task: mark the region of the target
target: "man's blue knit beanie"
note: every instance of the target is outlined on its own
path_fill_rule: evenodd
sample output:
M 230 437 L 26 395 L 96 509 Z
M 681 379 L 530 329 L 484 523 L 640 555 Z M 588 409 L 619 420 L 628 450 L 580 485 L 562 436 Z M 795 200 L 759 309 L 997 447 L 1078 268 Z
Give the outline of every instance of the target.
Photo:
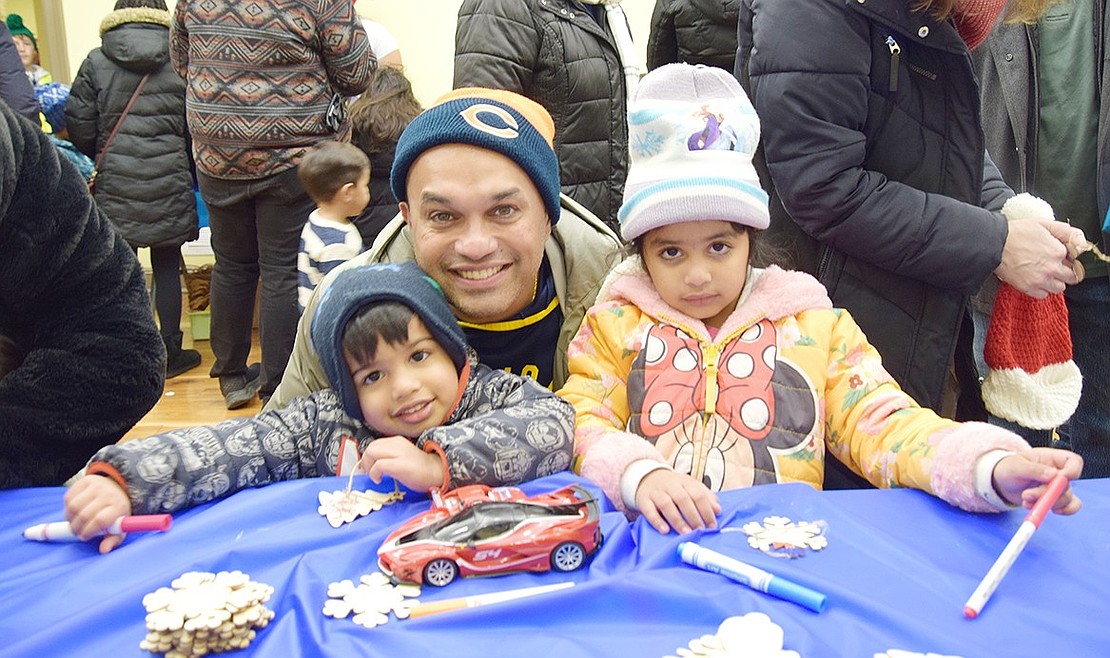
M 318 355 L 329 383 L 337 391 L 347 414 L 355 419 L 364 420 L 358 398 L 342 348 L 343 333 L 350 319 L 365 306 L 382 301 L 396 301 L 412 309 L 447 353 L 460 372 L 467 361 L 467 343 L 464 335 L 436 282 L 428 276 L 411 260 L 400 264 L 375 264 L 342 270 L 323 292 L 311 323 L 312 344 Z
M 497 152 L 514 161 L 533 181 L 543 201 L 552 225 L 558 221 L 560 212 L 560 184 L 558 160 L 553 149 L 554 124 L 549 113 L 535 101 L 510 91 L 479 88 L 459 88 L 440 97 L 433 106 L 421 113 L 406 127 L 397 144 L 391 175 L 391 188 L 398 201 L 407 201 L 407 181 L 410 168 L 418 157 L 431 148 L 446 144 L 466 144 Z

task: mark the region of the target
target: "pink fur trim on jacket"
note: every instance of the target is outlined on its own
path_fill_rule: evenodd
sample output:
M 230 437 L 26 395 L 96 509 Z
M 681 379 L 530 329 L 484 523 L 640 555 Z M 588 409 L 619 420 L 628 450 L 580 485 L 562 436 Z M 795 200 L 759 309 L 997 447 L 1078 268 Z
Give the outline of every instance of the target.
M 581 429 L 576 439 L 576 444 L 588 444 L 590 447 L 582 462 L 581 475 L 597 484 L 616 507 L 625 513 L 629 512 L 624 503 L 621 493 L 621 478 L 628 465 L 642 459 L 654 460 L 669 466 L 667 461 L 655 446 L 640 436 L 630 433 L 592 427 Z
M 773 265 L 765 269 L 749 268 L 743 301 L 720 328 L 720 335 L 726 335 L 738 326 L 747 326 L 763 318 L 775 321 L 810 310 L 833 308 L 825 287 L 809 274 L 796 271 L 787 271 Z M 631 256 L 614 268 L 602 285 L 595 304 L 612 301 L 633 304 L 646 314 L 665 322 L 702 330 L 702 338 L 709 339 L 702 321 L 681 313 L 662 300 L 654 286 L 639 257 Z
M 931 486 L 935 495 L 950 504 L 970 512 L 996 512 L 1000 511 L 978 495 L 975 489 L 975 473 L 979 458 L 991 450 L 1001 449 L 1019 453 L 1029 450 L 1030 446 L 1017 435 L 998 427 L 984 423 L 966 422 L 938 432 L 932 439 L 937 445 L 932 454 L 933 466 L 931 476 Z

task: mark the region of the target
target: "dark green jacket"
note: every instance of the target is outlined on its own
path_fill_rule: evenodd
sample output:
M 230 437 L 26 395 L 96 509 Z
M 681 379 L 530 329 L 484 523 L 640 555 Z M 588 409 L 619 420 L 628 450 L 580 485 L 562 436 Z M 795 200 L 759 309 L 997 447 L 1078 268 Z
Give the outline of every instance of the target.
M 1036 37 L 1035 30 L 1023 24 L 1005 24 L 1001 18 L 986 42 L 973 53 L 979 77 L 987 148 L 1006 181 L 1018 191 L 1035 193 L 1035 172 L 1037 161 L 1037 128 Z M 1101 21 L 1096 21 L 1096 49 L 1100 114 L 1098 123 L 1096 176 L 1098 219 L 1104 218 L 1110 206 L 1110 14 L 1104 1 L 1095 3 L 1101 10 Z M 1088 276 L 1108 276 L 1106 264 L 1096 265 L 1094 259 L 1086 261 Z M 1103 233 L 1100 240 L 1105 254 L 1110 249 L 1110 236 Z M 1087 234 L 1088 239 L 1097 240 L 1098 236 Z
M 738 12 L 742 0 L 657 0 L 651 21 L 647 50 L 647 64 L 649 71 L 670 63 L 704 64 L 732 71 L 736 54 Z
M 555 128 L 555 150 L 558 157 L 562 191 L 619 232 L 617 217 L 628 167 L 628 140 L 625 80 L 614 41 L 602 17 L 600 24 L 576 0 L 464 0 L 459 10 L 454 61 L 454 87 L 484 87 L 511 90 L 539 102 L 553 117 Z

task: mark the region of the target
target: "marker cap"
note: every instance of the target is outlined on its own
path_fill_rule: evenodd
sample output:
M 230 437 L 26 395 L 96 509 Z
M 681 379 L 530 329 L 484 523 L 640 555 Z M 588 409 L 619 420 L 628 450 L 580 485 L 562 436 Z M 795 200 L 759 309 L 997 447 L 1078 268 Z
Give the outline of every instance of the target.
M 782 599 L 798 604 L 815 612 L 822 612 L 827 604 L 827 596 L 801 585 L 775 575 L 770 581 L 767 587 L 767 593 Z
M 149 532 L 166 531 L 172 526 L 172 516 L 169 514 L 155 514 L 153 515 L 136 515 L 123 517 L 120 522 L 120 527 L 123 532 Z

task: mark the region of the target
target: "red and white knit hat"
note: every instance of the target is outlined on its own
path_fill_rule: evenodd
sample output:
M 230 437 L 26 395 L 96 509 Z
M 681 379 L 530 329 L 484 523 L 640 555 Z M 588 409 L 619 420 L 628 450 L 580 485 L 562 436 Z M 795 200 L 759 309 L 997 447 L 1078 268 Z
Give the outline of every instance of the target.
M 1002 281 L 995 301 L 986 340 L 984 358 L 990 370 L 983 383 L 982 394 L 986 409 L 994 415 L 1030 429 L 1052 429 L 1067 421 L 1078 406 L 1082 385 L 1081 373 L 1073 361 L 1067 309 L 1063 293 L 1052 294 L 1043 299 L 1034 299 Z M 1001 212 L 1010 220 L 1053 216 L 1049 203 L 1027 194 L 1020 194 L 1008 200 Z

